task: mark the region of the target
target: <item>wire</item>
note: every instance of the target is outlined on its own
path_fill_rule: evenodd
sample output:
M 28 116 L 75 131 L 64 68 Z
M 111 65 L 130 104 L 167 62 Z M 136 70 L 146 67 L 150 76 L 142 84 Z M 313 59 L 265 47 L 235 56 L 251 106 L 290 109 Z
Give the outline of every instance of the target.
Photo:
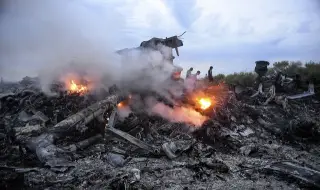
M 187 31 L 184 32 L 180 35 L 176 37 L 180 37 L 183 36 L 186 32 Z

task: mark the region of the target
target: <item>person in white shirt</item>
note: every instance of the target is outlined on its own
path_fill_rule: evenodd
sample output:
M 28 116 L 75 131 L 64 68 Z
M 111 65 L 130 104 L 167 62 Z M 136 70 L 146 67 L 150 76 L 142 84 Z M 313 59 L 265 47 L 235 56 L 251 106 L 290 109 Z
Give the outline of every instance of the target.
M 185 81 L 185 88 L 187 91 L 188 92 L 192 92 L 195 88 L 196 86 L 197 76 L 200 75 L 200 71 L 196 71 L 198 72 L 195 74 L 191 74 Z

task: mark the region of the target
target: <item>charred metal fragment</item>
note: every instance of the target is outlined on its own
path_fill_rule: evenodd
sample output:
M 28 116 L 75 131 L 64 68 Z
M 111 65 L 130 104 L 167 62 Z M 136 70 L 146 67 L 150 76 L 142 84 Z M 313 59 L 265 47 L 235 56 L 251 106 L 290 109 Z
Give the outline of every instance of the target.
M 65 136 L 76 130 L 76 126 L 81 125 L 87 124 L 97 117 L 103 114 L 104 110 L 111 106 L 115 106 L 117 100 L 117 96 L 110 96 L 104 100 L 96 103 L 65 119 L 49 129 L 48 133 L 43 134 L 30 140 L 28 147 L 34 152 L 35 152 L 39 160 L 43 163 L 53 168 L 70 166 L 70 162 L 68 160 L 66 155 L 67 153 L 65 150 L 54 145 L 54 141 Z M 93 137 L 66 148 L 70 149 L 68 150 L 74 151 L 80 148 L 84 148 L 90 145 L 102 137 L 99 134 L 98 136 Z
M 284 162 L 276 162 L 271 164 L 264 167 L 263 170 L 269 173 L 273 174 L 275 173 L 283 177 L 288 179 L 288 176 L 296 180 L 301 183 L 305 186 L 311 188 L 320 188 L 320 172 L 317 170 L 304 166 L 299 165 L 296 163 L 291 162 L 287 161 L 282 161 Z

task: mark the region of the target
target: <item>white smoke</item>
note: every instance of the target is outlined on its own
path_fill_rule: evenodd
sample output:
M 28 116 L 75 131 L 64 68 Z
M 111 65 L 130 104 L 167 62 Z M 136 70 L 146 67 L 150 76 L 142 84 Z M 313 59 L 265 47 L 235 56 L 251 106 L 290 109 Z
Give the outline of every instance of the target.
M 159 51 L 133 49 L 121 52 L 121 56 L 115 52 L 119 47 L 115 44 L 119 44 L 125 35 L 121 33 L 121 17 L 113 10 L 91 4 L 84 0 L 2 0 L 0 20 L 0 75 L 7 79 L 18 80 L 25 76 L 39 76 L 43 92 L 50 93 L 50 86 L 54 80 L 76 74 L 88 77 L 92 81 L 105 85 L 111 85 L 116 84 L 123 89 L 134 90 L 153 90 L 169 98 L 166 88 L 173 86 L 168 79 L 175 68 L 172 64 L 166 61 L 172 56 L 172 49 L 164 46 L 158 45 Z M 163 104 L 154 104 L 158 106 L 153 109 L 153 103 L 150 107 L 152 113 L 160 115 L 169 120 L 176 122 L 191 122 L 196 115 L 191 117 L 185 109 L 173 110 Z M 132 48 L 142 43 L 127 45 Z M 200 115 L 201 123 L 204 118 Z M 170 115 L 172 111 L 174 115 Z
M 2 2 L 0 22 L 0 75 L 7 79 L 18 80 L 25 76 L 39 76 L 41 80 L 42 89 L 47 92 L 49 91 L 49 85 L 56 79 L 67 74 L 72 70 L 76 70 L 82 72 L 94 81 L 99 81 L 103 78 L 106 85 L 118 84 L 124 87 L 136 88 L 161 89 L 161 85 L 170 75 L 174 68 L 173 66 L 165 61 L 165 57 L 171 53 L 171 48 L 161 47 L 162 51 L 165 56 L 159 52 L 155 51 L 147 51 L 131 50 L 121 57 L 115 53 L 117 47 L 114 45 L 120 43 L 125 34 L 121 34 L 121 23 L 124 23 L 120 16 L 117 12 L 84 0 L 7 0 Z M 157 68 L 161 67 L 161 69 L 150 69 L 150 65 Z M 130 44 L 134 47 L 140 44 Z

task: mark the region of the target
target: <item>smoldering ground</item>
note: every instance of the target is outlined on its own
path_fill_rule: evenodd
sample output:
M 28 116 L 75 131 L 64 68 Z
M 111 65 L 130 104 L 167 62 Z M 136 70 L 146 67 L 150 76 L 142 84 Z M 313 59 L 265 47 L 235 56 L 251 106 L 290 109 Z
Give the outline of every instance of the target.
M 115 52 L 119 47 L 117 47 L 125 34 L 121 34 L 123 21 L 121 15 L 114 10 L 110 10 L 94 1 L 89 2 L 84 0 L 77 1 L 53 0 L 31 0 L 27 1 L 21 0 L 8 0 L 2 2 L 2 11 L 0 19 L 0 63 L 1 67 L 0 76 L 7 80 L 18 80 L 25 76 L 39 76 L 42 85 L 42 89 L 47 92 L 52 81 L 74 70 L 79 71 L 83 73 L 92 80 L 100 84 L 103 77 L 106 85 L 117 84 L 124 86 L 122 87 L 130 86 L 130 88 L 145 88 L 156 87 L 169 76 L 174 67 L 162 60 L 165 58 L 158 52 L 133 50 L 128 52 L 120 57 Z M 161 65 L 162 69 L 147 69 L 150 65 L 154 66 Z M 127 44 L 134 47 L 140 44 Z M 131 81 L 136 81 L 133 86 Z M 129 86 L 125 84 L 131 82 Z M 148 82 L 145 81 L 148 76 Z

